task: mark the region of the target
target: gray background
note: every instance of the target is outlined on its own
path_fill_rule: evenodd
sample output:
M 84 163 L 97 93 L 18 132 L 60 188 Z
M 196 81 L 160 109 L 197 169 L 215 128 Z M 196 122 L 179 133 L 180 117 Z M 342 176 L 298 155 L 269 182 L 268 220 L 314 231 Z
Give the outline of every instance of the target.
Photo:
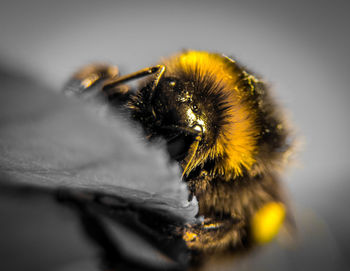
M 325 269 L 335 266 L 341 269 L 347 265 L 350 248 L 348 199 L 350 166 L 349 151 L 350 115 L 348 105 L 350 99 L 349 80 L 350 46 L 349 29 L 350 23 L 348 12 L 350 5 L 343 1 L 43 1 L 24 1 L 1 1 L 0 18 L 0 62 L 6 70 L 28 75 L 51 90 L 58 92 L 67 78 L 80 66 L 95 61 L 106 61 L 116 64 L 126 73 L 154 64 L 162 57 L 185 48 L 222 52 L 235 57 L 270 82 L 277 98 L 286 107 L 303 143 L 298 158 L 298 166 L 293 167 L 284 179 L 297 214 L 303 244 L 290 254 L 295 256 L 290 259 L 286 251 L 282 256 L 272 249 L 271 259 L 277 255 L 288 259 L 286 263 L 310 262 Z M 257 263 L 266 261 L 264 257 L 257 255 Z

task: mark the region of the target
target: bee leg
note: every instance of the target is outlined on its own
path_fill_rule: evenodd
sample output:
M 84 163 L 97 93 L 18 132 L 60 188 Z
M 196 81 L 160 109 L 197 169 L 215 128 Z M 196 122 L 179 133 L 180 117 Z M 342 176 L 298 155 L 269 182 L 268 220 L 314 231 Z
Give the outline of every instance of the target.
M 222 247 L 225 247 L 229 244 L 237 245 L 241 242 L 242 238 L 243 222 L 237 218 L 230 217 L 222 219 L 210 218 L 206 218 L 203 222 L 198 224 L 188 225 L 184 230 L 183 234 L 183 238 L 190 249 L 197 250 L 208 251 Z
M 111 78 L 115 78 L 119 76 L 119 71 L 117 67 L 106 64 L 99 64 L 95 63 L 97 64 L 92 64 L 84 67 L 78 70 L 69 80 L 64 87 L 64 92 L 69 96 L 93 96 L 101 90 L 101 83 L 106 80 Z
M 92 97 L 101 96 L 101 95 L 113 105 L 124 105 L 135 95 L 131 90 L 129 86 L 124 83 L 151 75 L 155 76 L 153 83 L 151 95 L 152 96 L 153 91 L 157 86 L 160 79 L 165 71 L 165 65 L 159 65 L 146 68 L 133 73 L 122 76 L 119 76 L 118 69 L 117 67 L 104 64 L 92 64 L 81 69 L 76 73 L 73 76 L 68 82 L 64 88 L 65 93 L 70 96 L 82 96 L 88 99 Z

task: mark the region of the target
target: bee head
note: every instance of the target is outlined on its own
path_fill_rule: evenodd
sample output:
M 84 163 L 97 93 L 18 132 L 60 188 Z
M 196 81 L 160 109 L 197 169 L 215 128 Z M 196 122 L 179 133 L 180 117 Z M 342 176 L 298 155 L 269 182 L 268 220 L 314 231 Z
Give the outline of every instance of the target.
M 151 103 L 155 120 L 157 133 L 161 135 L 166 141 L 169 154 L 175 160 L 179 161 L 186 160 L 190 154 L 191 146 L 196 142 L 199 146 L 208 145 L 211 138 L 213 137 L 212 132 L 211 122 L 212 117 L 210 104 L 203 103 L 195 90 L 195 85 L 190 81 L 185 81 L 180 78 L 172 77 L 163 77 L 160 81 L 152 96 Z M 197 146 L 196 151 L 201 151 Z
M 255 156 L 257 145 L 257 140 L 260 131 L 256 124 L 256 111 L 245 97 L 249 94 L 238 86 L 239 75 L 234 62 L 220 55 L 201 52 L 189 51 L 164 60 L 162 64 L 165 68 L 164 74 L 158 79 L 151 78 L 146 81 L 136 96 L 131 105 L 135 119 L 141 123 L 149 137 L 161 137 L 165 139 L 170 157 L 179 162 L 184 171 L 184 175 L 189 175 L 195 168 L 204 168 L 211 174 L 217 174 L 229 179 L 234 176 L 242 175 L 245 169 L 249 170 L 255 162 Z

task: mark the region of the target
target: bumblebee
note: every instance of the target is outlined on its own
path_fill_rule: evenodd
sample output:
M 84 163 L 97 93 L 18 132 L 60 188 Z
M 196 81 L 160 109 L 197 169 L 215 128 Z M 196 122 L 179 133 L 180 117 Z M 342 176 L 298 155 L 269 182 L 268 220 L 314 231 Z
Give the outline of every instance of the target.
M 190 250 L 205 254 L 233 250 L 269 241 L 276 235 L 286 216 L 287 208 L 279 181 L 279 176 L 291 152 L 290 133 L 280 109 L 273 99 L 265 83 L 235 60 L 222 54 L 199 51 L 187 50 L 161 60 L 159 64 L 127 75 L 119 75 L 117 67 L 101 64 L 90 65 L 77 72 L 66 87 L 66 91 L 71 94 L 85 94 L 95 88 L 113 106 L 122 109 L 130 114 L 130 118 L 142 126 L 146 138 L 150 140 L 160 138 L 165 141 L 170 159 L 177 162 L 182 170 L 182 177 L 189 190 L 189 199 L 195 197 L 198 202 L 197 223 L 187 225 L 181 229 L 181 236 Z M 135 90 L 126 83 L 142 78 L 139 88 Z

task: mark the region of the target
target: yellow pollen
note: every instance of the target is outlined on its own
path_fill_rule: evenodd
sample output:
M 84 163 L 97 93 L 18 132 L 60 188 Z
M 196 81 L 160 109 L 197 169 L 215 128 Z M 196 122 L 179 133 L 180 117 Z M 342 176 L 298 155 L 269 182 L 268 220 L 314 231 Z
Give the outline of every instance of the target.
M 183 239 L 187 242 L 189 242 L 195 240 L 197 238 L 197 234 L 190 232 L 185 232 L 184 236 L 183 234 Z
M 274 202 L 270 202 L 265 205 L 255 213 L 252 222 L 251 226 L 253 239 L 258 243 L 262 244 L 271 241 L 277 234 L 284 220 L 286 211 L 285 207 L 282 203 Z

